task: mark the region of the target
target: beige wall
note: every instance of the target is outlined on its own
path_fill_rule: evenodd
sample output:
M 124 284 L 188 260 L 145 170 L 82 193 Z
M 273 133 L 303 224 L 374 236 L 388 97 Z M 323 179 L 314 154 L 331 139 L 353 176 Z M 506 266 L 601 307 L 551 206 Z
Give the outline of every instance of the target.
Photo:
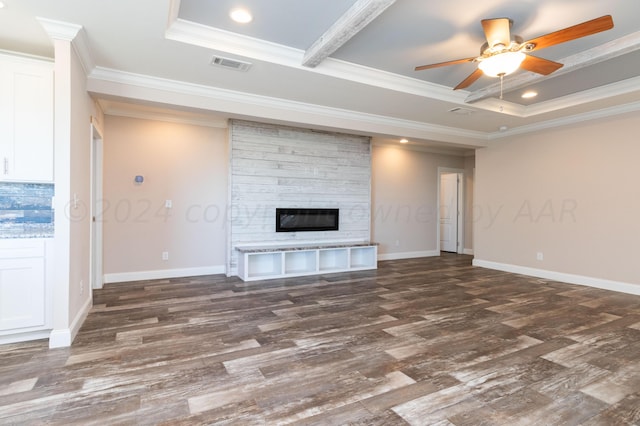
M 490 147 L 476 152 L 476 191 L 474 227 L 474 246 L 476 259 L 624 283 L 640 284 L 640 269 L 638 265 L 638 238 L 640 234 L 640 171 L 638 164 L 640 149 L 637 133 L 640 114 L 634 113 L 618 117 L 587 122 L 565 128 L 542 131 L 535 134 L 506 138 L 490 143 Z M 538 252 L 543 253 L 543 260 L 535 260 Z
M 464 169 L 466 160 L 462 157 L 427 153 L 394 146 L 374 145 L 372 153 L 372 239 L 380 244 L 379 253 L 383 259 L 434 255 L 437 248 L 437 189 L 438 167 L 455 168 Z
M 97 112 L 93 102 L 86 92 L 86 80 L 84 70 L 73 49 L 71 59 L 71 118 L 70 159 L 70 183 L 71 201 L 76 197 L 77 203 L 71 203 L 68 210 L 71 221 L 70 226 L 70 246 L 69 251 L 70 277 L 70 319 L 74 320 L 91 298 L 90 265 L 90 213 L 91 153 L 91 116 L 96 116 Z
M 225 259 L 225 238 L 228 162 L 226 129 L 111 116 L 105 116 L 103 205 L 104 243 L 104 274 L 107 282 L 109 274 L 124 274 L 134 272 L 178 270 L 187 274 L 194 268 L 224 267 Z M 134 182 L 135 175 L 143 175 L 144 181 L 141 185 Z M 169 251 L 169 260 L 162 260 L 162 251 Z M 171 200 L 173 208 L 165 208 L 165 200 Z
M 55 50 L 54 78 L 55 98 L 54 133 L 54 164 L 55 196 L 54 200 L 55 218 L 53 273 L 54 285 L 53 294 L 53 329 L 49 340 L 50 347 L 69 346 L 75 336 L 91 306 L 90 259 L 90 216 L 89 212 L 90 188 L 91 117 L 102 118 L 99 111 L 86 91 L 86 80 L 83 67 L 70 42 L 65 40 L 54 40 Z

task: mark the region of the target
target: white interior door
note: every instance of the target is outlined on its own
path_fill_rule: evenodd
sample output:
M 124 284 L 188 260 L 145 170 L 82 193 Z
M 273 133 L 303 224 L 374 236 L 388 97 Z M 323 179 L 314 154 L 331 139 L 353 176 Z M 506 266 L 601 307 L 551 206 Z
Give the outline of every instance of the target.
M 441 173 L 440 202 L 440 251 L 457 252 L 458 230 L 458 173 Z

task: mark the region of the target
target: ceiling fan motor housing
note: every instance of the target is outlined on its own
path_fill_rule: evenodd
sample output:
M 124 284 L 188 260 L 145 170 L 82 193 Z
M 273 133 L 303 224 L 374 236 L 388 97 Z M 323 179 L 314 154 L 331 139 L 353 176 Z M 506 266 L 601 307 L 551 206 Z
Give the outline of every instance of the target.
M 507 46 L 501 43 L 494 44 L 493 46 L 489 46 L 489 42 L 486 42 L 481 46 L 480 51 L 480 57 L 486 57 L 491 56 L 502 53 L 508 51 L 517 51 L 521 49 L 523 41 L 524 41 L 522 37 L 517 35 L 512 35 L 510 44 Z

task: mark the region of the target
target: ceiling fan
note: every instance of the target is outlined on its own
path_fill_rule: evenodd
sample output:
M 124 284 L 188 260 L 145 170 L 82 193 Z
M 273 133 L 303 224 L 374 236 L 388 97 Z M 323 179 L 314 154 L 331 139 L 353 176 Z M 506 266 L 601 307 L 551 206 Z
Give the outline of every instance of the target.
M 479 56 L 415 67 L 416 71 L 469 62 L 478 62 L 478 68 L 453 89 L 456 90 L 466 88 L 472 84 L 484 74 L 493 77 L 503 77 L 515 71 L 520 67 L 526 70 L 540 74 L 547 75 L 561 68 L 563 64 L 534 56 L 527 53 L 583 37 L 613 28 L 613 20 L 609 14 L 601 17 L 525 41 L 519 35 L 511 35 L 510 31 L 513 21 L 508 18 L 485 19 L 481 21 L 487 41 L 482 45 Z

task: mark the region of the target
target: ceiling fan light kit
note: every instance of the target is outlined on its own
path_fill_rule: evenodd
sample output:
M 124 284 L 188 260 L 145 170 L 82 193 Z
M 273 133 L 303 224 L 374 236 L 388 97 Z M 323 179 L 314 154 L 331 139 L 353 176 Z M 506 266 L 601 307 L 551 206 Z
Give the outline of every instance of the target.
M 526 56 L 523 52 L 514 52 L 509 51 L 500 53 L 481 60 L 478 65 L 485 75 L 492 77 L 506 76 L 512 73 L 518 69 Z
M 466 58 L 415 67 L 416 71 L 469 62 L 478 62 L 478 68 L 453 89 L 455 90 L 462 89 L 471 85 L 483 75 L 494 77 L 503 77 L 514 72 L 521 67 L 528 71 L 544 75 L 550 74 L 563 66 L 563 64 L 527 54 L 534 51 L 611 29 L 614 22 L 609 14 L 601 17 L 569 27 L 523 42 L 522 38 L 516 35 L 512 36 L 510 32 L 513 21 L 508 18 L 485 19 L 481 21 L 487 42 L 482 45 L 479 57 Z

